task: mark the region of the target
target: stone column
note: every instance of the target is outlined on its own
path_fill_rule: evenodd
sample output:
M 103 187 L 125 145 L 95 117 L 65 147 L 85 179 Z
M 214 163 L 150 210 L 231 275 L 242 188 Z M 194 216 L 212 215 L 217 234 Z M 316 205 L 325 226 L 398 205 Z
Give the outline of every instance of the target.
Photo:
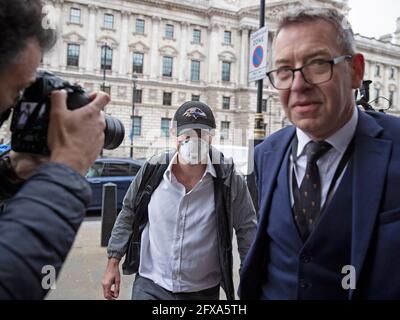
M 65 0 L 53 0 L 52 2 L 54 5 L 54 16 L 56 25 L 57 33 L 57 41 L 53 49 L 52 57 L 50 63 L 52 68 L 59 69 L 61 65 L 66 65 L 66 56 L 63 50 L 63 38 L 62 33 L 64 21 L 62 12 L 62 8 Z
M 247 87 L 248 85 L 248 76 L 249 54 L 249 28 L 245 27 L 244 26 L 241 30 L 241 44 L 240 65 L 240 70 L 239 75 L 240 73 L 239 84 L 242 86 Z
M 178 72 L 179 78 L 179 82 L 186 82 L 189 78 L 190 80 L 190 66 L 188 69 L 187 64 L 188 66 L 187 48 L 189 45 L 188 34 L 188 30 L 189 24 L 186 22 L 181 22 L 181 27 L 180 48 L 179 57 L 177 62 L 179 65 L 179 74 Z M 188 71 L 189 69 L 189 73 L 188 75 Z
M 160 24 L 161 18 L 157 16 L 153 16 L 152 19 L 152 27 L 151 38 L 152 36 L 151 42 L 150 55 L 151 67 L 150 78 L 155 79 L 157 79 L 160 75 L 159 62 L 160 60 L 159 51 L 160 33 L 159 35 Z
M 211 83 L 216 83 L 218 80 L 218 76 L 221 72 L 220 68 L 221 69 L 218 56 L 218 50 L 220 47 L 221 39 L 219 39 L 219 25 L 217 24 L 212 24 L 211 27 L 211 34 L 209 38 L 209 43 L 208 48 L 209 46 L 208 65 L 208 82 Z
M 86 67 L 88 72 L 93 72 L 95 68 L 95 62 L 98 60 L 92 56 L 97 53 L 96 44 L 96 17 L 98 9 L 98 7 L 94 5 L 90 4 L 88 6 L 89 19 L 88 23 L 87 36 Z
M 132 64 L 129 55 L 128 41 L 129 37 L 129 23 L 130 13 L 126 11 L 122 11 L 121 14 L 122 18 L 121 31 L 120 50 L 119 55 L 119 75 L 124 76 L 131 72 L 132 68 Z

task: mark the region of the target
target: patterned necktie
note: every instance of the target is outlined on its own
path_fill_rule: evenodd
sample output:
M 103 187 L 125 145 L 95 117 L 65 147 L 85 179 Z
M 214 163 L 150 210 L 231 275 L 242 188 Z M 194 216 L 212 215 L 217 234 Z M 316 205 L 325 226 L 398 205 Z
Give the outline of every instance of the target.
M 318 159 L 324 155 L 332 146 L 325 141 L 319 142 L 310 141 L 305 148 L 307 159 L 307 165 L 305 175 L 302 181 L 300 188 L 296 188 L 297 184 L 295 184 L 294 193 L 294 217 L 303 241 L 307 239 L 320 215 L 321 207 L 321 184 L 319 170 L 317 164 Z

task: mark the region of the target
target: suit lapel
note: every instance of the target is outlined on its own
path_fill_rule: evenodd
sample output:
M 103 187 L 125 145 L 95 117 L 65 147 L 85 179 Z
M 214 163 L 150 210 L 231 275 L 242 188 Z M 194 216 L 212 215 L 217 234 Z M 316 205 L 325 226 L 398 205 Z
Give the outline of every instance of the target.
M 260 204 L 259 214 L 260 216 L 260 225 L 265 225 L 266 213 L 271 202 L 272 193 L 274 189 L 277 179 L 278 173 L 287 150 L 295 132 L 294 127 L 286 131 L 284 135 L 278 139 L 271 140 L 271 147 L 268 151 L 264 152 L 262 159 L 262 167 L 260 167 L 262 176 L 262 200 Z
M 365 260 L 379 210 L 387 172 L 391 149 L 391 141 L 376 138 L 383 130 L 370 115 L 359 112 L 359 121 L 356 134 L 354 157 L 353 205 L 352 226 L 352 239 L 351 260 L 356 272 L 356 281 L 358 279 Z M 349 296 L 351 299 L 355 290 L 351 290 Z

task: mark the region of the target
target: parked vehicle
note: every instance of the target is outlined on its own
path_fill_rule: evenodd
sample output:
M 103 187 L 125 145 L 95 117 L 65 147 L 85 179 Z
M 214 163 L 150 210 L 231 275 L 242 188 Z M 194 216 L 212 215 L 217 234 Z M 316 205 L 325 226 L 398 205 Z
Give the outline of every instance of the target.
M 122 207 L 122 201 L 131 183 L 139 170 L 145 161 L 143 160 L 135 160 L 128 158 L 103 158 L 98 158 L 89 170 L 86 176 L 87 180 L 90 184 L 93 192 L 92 200 L 87 211 L 91 213 L 101 213 L 102 201 L 103 185 L 107 183 L 113 183 L 117 185 L 117 208 L 119 211 Z

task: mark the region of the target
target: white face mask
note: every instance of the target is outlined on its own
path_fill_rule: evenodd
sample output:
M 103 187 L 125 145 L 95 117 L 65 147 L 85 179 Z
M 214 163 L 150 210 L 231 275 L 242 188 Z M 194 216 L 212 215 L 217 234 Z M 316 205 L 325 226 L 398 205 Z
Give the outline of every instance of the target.
M 201 139 L 195 138 L 191 138 L 188 140 L 180 142 L 179 152 L 185 163 L 192 165 L 200 164 L 207 164 L 207 158 L 209 150 L 209 144 L 205 141 Z

